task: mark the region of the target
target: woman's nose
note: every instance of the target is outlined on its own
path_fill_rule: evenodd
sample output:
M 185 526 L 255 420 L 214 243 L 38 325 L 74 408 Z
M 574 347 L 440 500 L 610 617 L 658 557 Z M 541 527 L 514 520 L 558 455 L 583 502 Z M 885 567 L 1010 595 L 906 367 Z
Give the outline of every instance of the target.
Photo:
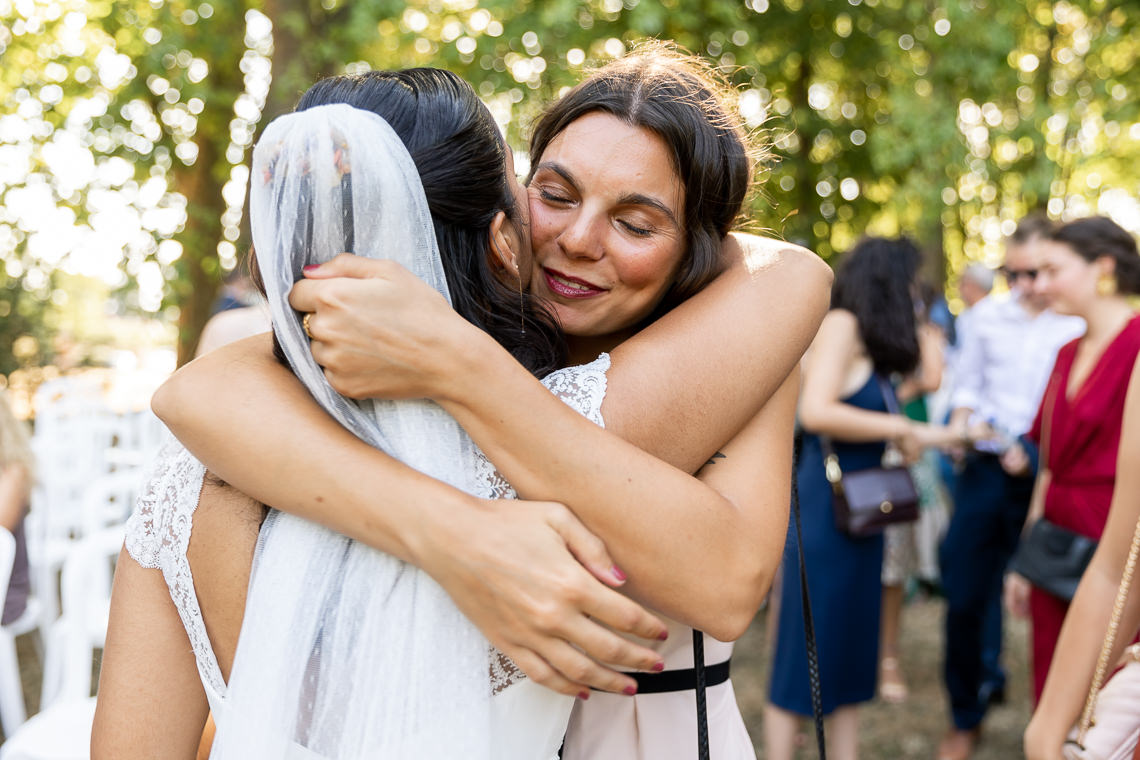
M 586 209 L 580 209 L 558 237 L 558 241 L 568 257 L 596 260 L 601 258 L 603 251 L 601 240 L 599 221 L 595 215 L 591 215 Z

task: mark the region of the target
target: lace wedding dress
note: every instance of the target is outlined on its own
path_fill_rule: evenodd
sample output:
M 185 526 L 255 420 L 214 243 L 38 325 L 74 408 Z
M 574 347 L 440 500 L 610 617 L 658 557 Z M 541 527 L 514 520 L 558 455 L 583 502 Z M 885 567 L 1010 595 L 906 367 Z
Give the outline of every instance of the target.
M 189 638 L 206 695 L 219 729 L 227 723 L 227 684 L 223 678 L 204 623 L 187 554 L 196 509 L 207 470 L 172 436 L 159 451 L 134 512 L 127 524 L 126 545 L 129 555 L 143 567 L 161 570 Z M 511 661 L 488 645 L 488 689 L 492 695 L 490 717 L 494 749 L 490 755 L 498 760 L 552 760 L 558 755 L 574 700 L 530 682 Z M 558 370 L 543 380 L 544 384 L 572 408 L 602 426 L 601 406 L 605 395 L 609 356 L 604 354 L 590 364 Z M 514 490 L 481 453 L 476 462 L 476 478 L 482 498 L 517 498 Z M 288 747 L 288 758 L 321 758 L 320 754 L 295 741 Z M 255 555 L 253 574 L 257 572 Z

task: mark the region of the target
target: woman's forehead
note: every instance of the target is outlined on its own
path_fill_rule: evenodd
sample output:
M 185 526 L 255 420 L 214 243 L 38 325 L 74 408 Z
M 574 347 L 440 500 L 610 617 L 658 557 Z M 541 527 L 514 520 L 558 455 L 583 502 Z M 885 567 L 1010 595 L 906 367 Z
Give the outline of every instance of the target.
M 571 183 L 616 195 L 645 195 L 659 199 L 677 211 L 683 199 L 683 186 L 675 170 L 671 151 L 662 138 L 650 130 L 630 124 L 608 113 L 593 112 L 580 117 L 569 124 L 550 141 L 539 160 L 538 169 L 550 168 Z

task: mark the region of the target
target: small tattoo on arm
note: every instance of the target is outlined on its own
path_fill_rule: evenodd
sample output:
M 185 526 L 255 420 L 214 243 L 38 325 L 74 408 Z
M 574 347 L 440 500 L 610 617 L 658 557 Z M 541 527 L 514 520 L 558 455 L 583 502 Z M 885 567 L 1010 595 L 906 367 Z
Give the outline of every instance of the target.
M 723 459 L 727 456 L 723 453 L 718 451 L 706 462 L 706 466 L 714 464 L 717 459 Z

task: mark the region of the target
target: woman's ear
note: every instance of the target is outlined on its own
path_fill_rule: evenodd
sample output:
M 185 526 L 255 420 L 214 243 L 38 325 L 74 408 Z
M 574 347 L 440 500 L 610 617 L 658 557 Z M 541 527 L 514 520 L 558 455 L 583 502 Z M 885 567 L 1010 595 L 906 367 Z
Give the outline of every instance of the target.
M 1116 261 L 1112 256 L 1099 256 L 1093 263 L 1099 270 L 1099 276 L 1104 277 L 1115 277 L 1116 273 Z
M 502 270 L 505 274 L 517 278 L 519 274 L 519 262 L 518 253 L 520 249 L 517 227 L 508 218 L 506 212 L 500 211 L 495 216 L 490 226 L 489 233 L 489 255 L 492 259 L 491 263 L 493 270 Z

